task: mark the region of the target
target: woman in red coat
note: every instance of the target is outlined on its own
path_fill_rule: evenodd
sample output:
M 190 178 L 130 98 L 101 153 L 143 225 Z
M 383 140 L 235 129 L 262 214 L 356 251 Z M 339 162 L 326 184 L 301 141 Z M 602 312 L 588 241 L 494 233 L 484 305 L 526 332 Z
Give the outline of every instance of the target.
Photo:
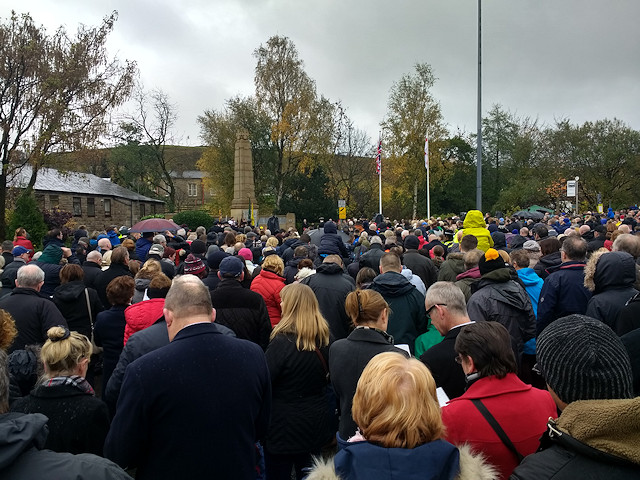
M 26 238 L 27 234 L 26 230 L 22 227 L 16 229 L 14 238 L 13 243 L 14 247 L 17 246 L 22 246 L 28 249 L 30 257 L 34 256 L 35 251 L 32 242 Z
M 284 269 L 284 264 L 281 258 L 277 255 L 269 255 L 263 260 L 261 271 L 252 281 L 250 289 L 255 292 L 259 293 L 263 298 L 266 304 L 272 327 L 278 324 L 281 318 L 281 304 L 280 291 L 284 288 L 286 279 L 283 277 Z
M 442 410 L 442 416 L 446 429 L 446 440 L 456 445 L 470 444 L 473 451 L 483 453 L 487 460 L 499 469 L 501 479 L 507 479 L 523 457 L 535 452 L 539 445 L 539 439 L 545 431 L 549 417 L 557 418 L 557 409 L 549 392 L 537 389 L 522 382 L 516 375 L 517 367 L 508 332 L 500 323 L 482 321 L 463 327 L 456 340 L 455 349 L 458 354 L 457 360 L 467 376 L 468 387 L 463 395 L 450 401 Z M 487 419 L 489 415 L 493 417 L 515 449 L 509 448 L 501 439 Z M 480 408 L 485 408 L 489 413 L 481 413 Z

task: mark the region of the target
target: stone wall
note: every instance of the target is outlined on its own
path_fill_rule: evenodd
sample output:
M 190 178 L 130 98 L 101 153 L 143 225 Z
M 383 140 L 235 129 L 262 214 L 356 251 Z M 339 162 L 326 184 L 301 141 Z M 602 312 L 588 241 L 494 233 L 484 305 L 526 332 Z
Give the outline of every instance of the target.
M 129 227 L 136 223 L 145 215 L 164 214 L 164 204 L 153 202 L 133 201 L 128 199 L 116 197 L 67 194 L 56 192 L 36 192 L 36 199 L 40 207 L 49 210 L 55 207 L 74 213 L 71 220 L 76 226 L 85 225 L 89 231 L 96 230 L 102 230 L 111 225 L 120 226 L 124 225 Z M 93 208 L 90 206 L 93 200 Z

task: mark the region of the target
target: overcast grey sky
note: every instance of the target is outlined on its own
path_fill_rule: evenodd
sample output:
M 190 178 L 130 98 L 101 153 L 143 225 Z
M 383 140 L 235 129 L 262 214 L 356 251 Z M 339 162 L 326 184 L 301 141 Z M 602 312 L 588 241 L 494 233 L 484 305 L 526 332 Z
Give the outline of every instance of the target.
M 341 100 L 356 125 L 375 139 L 385 112 L 390 87 L 404 74 L 412 71 L 415 62 L 430 62 L 438 79 L 434 91 L 450 130 L 476 131 L 477 2 L 473 0 L 189 0 L 104 0 L 14 0 L 2 2 L 0 12 L 5 20 L 12 10 L 30 13 L 36 22 L 52 30 L 61 24 L 74 32 L 78 24 L 96 25 L 114 9 L 120 14 L 109 42 L 109 52 L 121 58 L 137 61 L 145 87 L 158 87 L 166 92 L 179 109 L 178 130 L 184 144 L 201 144 L 196 118 L 207 109 L 221 109 L 229 96 L 253 94 L 253 50 L 275 33 L 292 38 L 309 74 L 316 82 L 318 91 L 332 100 Z M 484 0 L 482 9 L 483 47 L 483 112 L 497 102 L 518 115 L 550 123 L 559 118 L 568 118 L 575 123 L 615 117 L 640 130 L 640 0 Z

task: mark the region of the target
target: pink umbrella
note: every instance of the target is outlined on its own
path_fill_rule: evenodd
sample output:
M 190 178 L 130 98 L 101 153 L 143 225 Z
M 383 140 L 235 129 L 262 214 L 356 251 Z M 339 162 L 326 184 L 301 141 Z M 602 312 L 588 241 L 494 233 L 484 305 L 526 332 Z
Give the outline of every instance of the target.
M 133 225 L 129 230 L 129 232 L 151 232 L 174 231 L 178 230 L 180 227 L 176 224 L 173 221 L 159 218 L 153 218 L 149 219 L 143 220 Z

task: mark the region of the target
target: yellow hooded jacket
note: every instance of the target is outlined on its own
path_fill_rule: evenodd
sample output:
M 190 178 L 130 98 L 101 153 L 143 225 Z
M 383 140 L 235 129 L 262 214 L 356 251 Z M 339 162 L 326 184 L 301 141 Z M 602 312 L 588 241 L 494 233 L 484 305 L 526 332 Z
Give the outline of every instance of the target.
M 494 245 L 494 243 L 486 224 L 482 213 L 478 210 L 471 210 L 468 211 L 463 223 L 463 236 L 468 235 L 474 235 L 478 240 L 478 244 L 477 248 L 482 250 L 485 252 Z

